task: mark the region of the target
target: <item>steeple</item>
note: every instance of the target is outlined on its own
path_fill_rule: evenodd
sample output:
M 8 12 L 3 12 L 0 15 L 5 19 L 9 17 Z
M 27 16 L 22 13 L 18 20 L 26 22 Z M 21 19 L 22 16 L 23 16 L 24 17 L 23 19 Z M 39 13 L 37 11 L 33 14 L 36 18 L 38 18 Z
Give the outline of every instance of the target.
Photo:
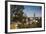
M 34 12 L 34 16 L 35 18 L 35 14 Z
M 34 14 L 34 20 L 35 18 L 35 12 Z

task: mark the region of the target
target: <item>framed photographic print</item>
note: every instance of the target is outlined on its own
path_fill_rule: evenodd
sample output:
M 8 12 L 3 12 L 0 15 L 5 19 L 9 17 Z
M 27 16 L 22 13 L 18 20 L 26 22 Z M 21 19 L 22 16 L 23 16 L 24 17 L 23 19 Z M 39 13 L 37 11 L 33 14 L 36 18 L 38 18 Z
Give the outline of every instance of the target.
M 31 2 L 19 1 L 6 1 L 5 4 L 5 31 L 6 33 L 9 32 L 21 33 L 22 32 L 34 32 L 45 31 L 45 3 L 37 2 Z

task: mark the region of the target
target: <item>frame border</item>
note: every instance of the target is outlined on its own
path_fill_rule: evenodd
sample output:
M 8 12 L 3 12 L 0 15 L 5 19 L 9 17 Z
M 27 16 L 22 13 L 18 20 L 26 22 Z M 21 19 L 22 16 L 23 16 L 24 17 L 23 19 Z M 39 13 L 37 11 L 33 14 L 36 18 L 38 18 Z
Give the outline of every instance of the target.
M 5 33 L 22 33 L 33 32 L 40 32 L 45 31 L 45 3 L 41 2 L 34 2 L 22 1 L 5 1 Z M 18 2 L 27 3 L 31 3 L 40 4 L 44 4 L 44 30 L 40 30 L 32 31 L 27 31 L 15 32 L 8 32 L 7 29 L 7 10 L 8 2 Z

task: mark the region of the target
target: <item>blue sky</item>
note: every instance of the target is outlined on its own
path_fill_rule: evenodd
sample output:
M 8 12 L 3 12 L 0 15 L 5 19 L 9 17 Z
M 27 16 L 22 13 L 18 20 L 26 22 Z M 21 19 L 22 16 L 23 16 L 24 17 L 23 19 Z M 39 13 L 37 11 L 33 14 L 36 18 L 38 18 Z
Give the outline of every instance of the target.
M 23 12 L 29 17 L 34 17 L 34 12 L 36 17 L 41 17 L 42 15 L 42 7 L 40 6 L 24 6 L 24 8 Z

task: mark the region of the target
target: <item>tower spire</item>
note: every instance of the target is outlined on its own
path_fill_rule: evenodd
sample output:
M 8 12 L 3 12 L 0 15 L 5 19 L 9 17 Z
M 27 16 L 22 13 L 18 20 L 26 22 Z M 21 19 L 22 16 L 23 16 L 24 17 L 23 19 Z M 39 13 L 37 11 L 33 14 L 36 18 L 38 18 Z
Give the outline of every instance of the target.
M 34 20 L 35 18 L 35 11 L 34 13 Z
M 34 12 L 34 16 L 35 18 L 35 14 Z

